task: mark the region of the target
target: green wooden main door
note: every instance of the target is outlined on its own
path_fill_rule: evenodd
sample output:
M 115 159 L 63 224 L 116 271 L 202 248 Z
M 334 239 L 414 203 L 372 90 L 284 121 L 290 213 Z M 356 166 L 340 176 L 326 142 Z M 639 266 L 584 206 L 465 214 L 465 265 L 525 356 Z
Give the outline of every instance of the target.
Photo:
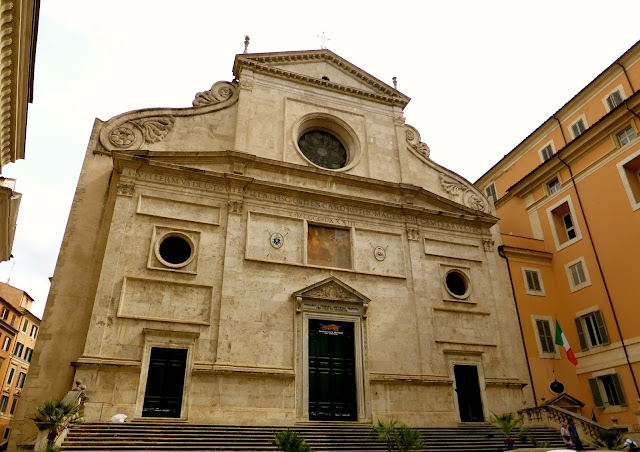
M 323 320 L 309 319 L 309 419 L 332 421 L 357 420 L 354 332 L 354 323 Z
M 187 349 L 158 348 L 153 347 L 151 351 L 147 381 L 142 416 L 147 417 L 180 418 L 181 410 L 187 354 Z

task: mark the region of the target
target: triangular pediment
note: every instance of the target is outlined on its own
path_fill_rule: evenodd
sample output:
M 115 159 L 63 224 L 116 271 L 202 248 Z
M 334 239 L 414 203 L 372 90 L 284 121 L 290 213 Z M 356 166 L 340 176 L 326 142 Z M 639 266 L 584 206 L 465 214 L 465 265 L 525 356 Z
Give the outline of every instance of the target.
M 292 295 L 296 298 L 299 297 L 304 300 L 325 301 L 356 303 L 366 305 L 370 302 L 370 299 L 360 293 L 356 290 L 337 278 L 332 276 L 297 292 Z
M 250 54 L 240 54 L 236 56 L 234 67 L 234 74 L 236 79 L 240 79 L 243 69 L 247 68 L 253 71 L 269 73 L 274 76 L 291 79 L 304 83 L 322 86 L 328 89 L 341 91 L 399 105 L 403 107 L 410 101 L 409 97 L 332 52 L 326 49 L 320 50 Z
M 570 395 L 566 393 L 562 393 L 547 401 L 542 404 L 545 405 L 551 405 L 566 409 L 579 408 L 586 406 L 584 403 Z

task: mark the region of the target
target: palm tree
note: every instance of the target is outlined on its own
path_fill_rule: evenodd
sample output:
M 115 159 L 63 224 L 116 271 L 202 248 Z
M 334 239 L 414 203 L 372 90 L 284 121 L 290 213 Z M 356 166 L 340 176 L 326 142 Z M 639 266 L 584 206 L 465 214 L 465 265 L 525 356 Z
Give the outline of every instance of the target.
M 505 413 L 499 416 L 494 414 L 490 421 L 494 428 L 505 436 L 504 443 L 511 449 L 515 441 L 514 436 L 520 436 L 524 434 L 528 431 L 528 428 L 522 427 L 523 421 L 523 415 L 516 415 L 513 413 Z
M 624 445 L 623 434 L 621 430 L 613 428 L 615 429 L 599 429 L 595 431 L 595 435 L 590 443 L 590 446 L 596 449 L 622 450 Z
M 67 427 L 80 421 L 79 413 L 81 409 L 81 405 L 65 403 L 60 400 L 49 399 L 45 401 L 39 406 L 36 409 L 37 414 L 31 418 L 35 423 L 37 428 L 41 431 L 48 431 L 47 438 L 48 447 L 54 445 L 56 439 L 61 432 Z
M 297 433 L 287 429 L 287 430 L 282 431 L 275 434 L 275 439 L 270 441 L 277 449 L 286 452 L 313 452 L 313 450 L 308 446 L 303 438 L 299 437 Z

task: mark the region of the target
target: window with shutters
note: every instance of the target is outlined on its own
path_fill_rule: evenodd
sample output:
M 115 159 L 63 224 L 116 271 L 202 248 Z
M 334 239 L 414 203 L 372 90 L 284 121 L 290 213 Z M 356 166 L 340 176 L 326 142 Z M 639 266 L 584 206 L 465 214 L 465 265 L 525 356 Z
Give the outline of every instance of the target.
M 530 295 L 544 296 L 545 293 L 540 270 L 535 268 L 522 267 L 523 276 L 525 285 L 525 292 Z
M 17 383 L 16 384 L 16 388 L 20 389 L 23 388 L 26 377 L 26 373 L 24 372 L 20 372 Z
M 34 350 L 28 347 L 25 349 L 24 359 L 26 362 L 31 362 L 33 351 Z
M 9 400 L 8 396 L 4 395 L 3 395 L 0 400 L 0 413 L 5 413 L 7 409 L 8 401 Z
M 606 326 L 600 309 L 588 314 L 575 318 L 575 323 L 578 335 L 580 346 L 583 351 L 596 347 L 609 344 L 610 342 Z
M 22 331 L 24 334 L 27 330 L 29 323 L 28 319 L 24 319 L 22 330 Z
M 640 151 L 638 151 L 616 164 L 624 187 L 627 194 L 633 210 L 635 211 L 640 209 Z
M 11 408 L 9 414 L 13 415 L 15 413 L 16 405 L 17 407 L 18 398 L 14 398 L 12 402 Z
M 14 355 L 20 358 L 22 357 L 22 353 L 24 348 L 24 344 L 17 342 L 14 352 Z
M 37 326 L 33 325 L 31 329 L 30 337 L 33 339 L 35 339 L 37 334 L 38 329 Z
M 539 152 L 542 162 L 544 162 L 548 160 L 554 155 L 554 150 L 552 141 L 540 149 Z
M 574 139 L 581 135 L 581 134 L 585 132 L 586 128 L 586 119 L 584 115 L 579 119 L 571 124 L 570 128 L 572 136 Z
M 552 233 L 557 250 L 560 250 L 580 240 L 582 237 L 580 229 L 576 219 L 575 211 L 570 196 L 567 196 L 547 209 L 547 213 L 551 227 Z
M 540 357 L 545 358 L 554 359 L 558 357 L 557 350 L 554 340 L 554 334 L 553 321 L 552 317 L 532 315 L 532 321 L 536 337 L 536 341 Z
M 622 85 L 618 85 L 615 89 L 605 96 L 602 100 L 606 110 L 608 112 L 616 108 L 624 102 L 625 97 L 624 91 Z
M 3 351 L 8 351 L 11 343 L 11 337 L 7 336 L 8 337 L 5 337 L 2 348 Z
M 591 282 L 584 258 L 585 257 L 581 257 L 566 264 L 565 267 L 571 292 L 574 292 L 591 285 Z
M 492 183 L 490 185 L 485 188 L 485 192 L 488 198 L 492 199 L 494 203 L 497 202 L 497 194 L 496 190 L 495 185 L 496 184 Z
M 7 380 L 6 385 L 11 385 L 12 382 L 16 371 L 16 367 L 12 367 L 9 372 L 9 374 Z
M 604 408 L 612 406 L 626 406 L 627 404 L 621 381 L 619 376 L 616 372 L 612 374 L 599 376 L 588 379 L 595 407 L 598 408 Z

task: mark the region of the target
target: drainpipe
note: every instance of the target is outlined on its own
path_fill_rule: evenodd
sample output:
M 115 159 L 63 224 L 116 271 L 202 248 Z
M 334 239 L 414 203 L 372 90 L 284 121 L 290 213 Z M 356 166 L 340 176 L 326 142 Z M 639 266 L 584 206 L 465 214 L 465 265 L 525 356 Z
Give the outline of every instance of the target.
M 632 376 L 636 391 L 637 396 L 640 398 L 640 391 L 634 371 L 631 363 L 628 354 L 617 316 L 601 265 L 599 258 L 590 230 L 585 211 L 584 210 L 571 167 L 557 153 L 556 155 L 560 161 L 566 166 L 569 171 L 570 177 L 573 184 L 577 199 L 585 224 L 587 230 L 587 234 L 593 250 L 599 272 L 602 279 L 607 298 L 611 308 L 617 330 L 620 337 L 626 360 Z
M 567 141 L 562 127 L 561 121 L 554 115 L 551 117 L 554 119 L 558 122 L 559 128 L 561 132 L 565 146 L 567 145 Z
M 516 299 L 516 294 L 514 288 L 511 270 L 508 257 L 504 253 L 504 245 L 500 245 L 498 248 L 498 254 L 506 260 L 508 272 L 510 280 L 512 294 L 514 299 L 514 303 L 518 320 L 519 327 L 527 365 L 528 373 L 530 378 L 532 393 L 533 393 L 534 401 L 535 406 L 537 406 L 537 399 L 530 366 L 528 356 L 526 344 L 523 333 L 522 325 L 519 313 L 518 305 Z
M 632 93 L 635 93 L 635 89 L 634 89 L 630 79 L 625 68 L 622 64 L 617 61 L 614 63 L 621 67 L 629 85 L 632 91 Z

